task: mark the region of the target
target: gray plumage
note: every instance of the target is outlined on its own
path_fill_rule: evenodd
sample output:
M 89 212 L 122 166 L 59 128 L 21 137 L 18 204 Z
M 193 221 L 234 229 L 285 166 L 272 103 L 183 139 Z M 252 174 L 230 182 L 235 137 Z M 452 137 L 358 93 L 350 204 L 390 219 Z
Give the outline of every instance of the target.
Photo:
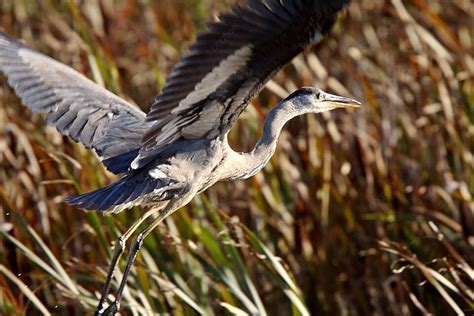
M 316 44 L 334 23 L 335 15 L 350 0 L 334 0 L 330 1 L 300 0 L 287 1 L 268 0 L 264 1 L 249 1 L 243 5 L 235 5 L 231 11 L 220 15 L 218 22 L 208 23 L 208 30 L 198 36 L 196 42 L 190 48 L 190 53 L 181 60 L 172 71 L 161 94 L 156 99 L 147 115 L 147 120 L 155 123 L 146 133 L 141 142 L 140 156 L 134 166 L 139 167 L 147 162 L 149 156 L 154 156 L 164 147 L 180 139 L 213 139 L 226 134 L 253 97 L 260 91 L 265 83 L 284 65 L 310 45 Z
M 269 79 L 295 56 L 311 45 L 317 43 L 333 24 L 338 13 L 350 0 L 250 0 L 244 4 L 237 4 L 228 12 L 220 15 L 219 21 L 208 24 L 208 31 L 198 36 L 190 51 L 176 66 L 167 80 L 162 93 L 158 95 L 147 115 L 135 106 L 104 89 L 69 67 L 27 47 L 5 34 L 0 33 L 0 68 L 24 103 L 33 111 L 46 113 L 46 122 L 54 126 L 62 133 L 96 151 L 109 171 L 124 175 L 120 180 L 96 191 L 68 198 L 67 202 L 83 209 L 110 212 L 118 212 L 136 205 L 142 205 L 151 207 L 121 238 L 117 244 L 97 314 L 101 314 L 115 266 L 122 252 L 126 241 L 142 222 L 154 214 L 158 214 L 149 227 L 137 236 L 115 303 L 106 311 L 112 313 L 117 310 L 130 267 L 144 237 L 167 216 L 191 201 L 193 197 L 218 181 L 248 178 L 262 169 L 274 153 L 279 135 L 285 123 L 293 117 L 307 113 L 319 113 L 337 108 L 358 106 L 358 101 L 329 94 L 315 88 L 301 88 L 277 104 L 268 115 L 265 121 L 261 138 L 250 153 L 237 153 L 228 146 L 227 134 L 243 110 Z
M 54 126 L 63 134 L 83 144 L 88 148 L 96 149 L 97 154 L 105 159 L 118 155 L 136 148 L 145 131 L 152 125 L 144 124 L 145 114 L 138 108 L 91 81 L 81 74 L 69 67 L 27 47 L 5 34 L 0 33 L 0 69 L 7 76 L 9 85 L 13 87 L 24 103 L 34 112 L 47 113 L 46 122 Z

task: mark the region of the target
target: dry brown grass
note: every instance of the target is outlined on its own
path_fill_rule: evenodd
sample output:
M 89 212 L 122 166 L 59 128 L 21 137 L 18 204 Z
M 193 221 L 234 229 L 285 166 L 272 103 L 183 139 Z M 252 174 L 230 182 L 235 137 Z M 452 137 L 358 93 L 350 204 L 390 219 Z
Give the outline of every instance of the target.
M 362 100 L 363 109 L 297 118 L 288 124 L 274 158 L 261 174 L 247 181 L 218 184 L 196 199 L 193 203 L 172 217 L 146 241 L 124 299 L 124 312 L 150 312 L 190 315 L 199 312 L 210 314 L 254 313 L 287 314 L 393 315 L 470 313 L 474 308 L 474 198 L 474 58 L 474 14 L 471 1 L 459 0 L 362 0 L 354 2 L 322 45 L 297 58 L 269 84 L 231 132 L 235 149 L 249 150 L 259 136 L 261 123 L 270 107 L 298 86 L 309 85 Z M 41 117 L 27 111 L 1 76 L 0 93 L 0 257 L 0 314 L 32 314 L 42 310 L 60 314 L 82 314 L 93 307 L 104 278 L 110 242 L 134 220 L 139 209 L 108 218 L 81 212 L 61 202 L 66 195 L 93 189 L 112 181 L 114 177 L 104 171 L 95 156 L 44 125 Z M 189 0 L 171 1 L 54 0 L 32 1 L 4 0 L 0 2 L 0 27 L 32 46 L 81 71 L 113 91 L 147 109 L 166 76 L 204 21 L 232 1 Z

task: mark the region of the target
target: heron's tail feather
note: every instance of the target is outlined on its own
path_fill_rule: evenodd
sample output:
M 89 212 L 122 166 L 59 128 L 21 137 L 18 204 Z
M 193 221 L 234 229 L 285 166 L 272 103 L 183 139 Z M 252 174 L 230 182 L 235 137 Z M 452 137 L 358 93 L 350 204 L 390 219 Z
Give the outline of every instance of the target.
M 165 179 L 157 179 L 145 177 L 141 174 L 132 174 L 126 176 L 118 181 L 100 189 L 83 194 L 71 196 L 66 199 L 67 203 L 75 206 L 80 209 L 91 210 L 95 210 L 101 212 L 112 212 L 116 213 L 140 204 L 145 201 L 158 202 L 168 200 L 171 195 L 175 193 L 175 188 Z M 152 193 L 153 197 L 148 196 Z

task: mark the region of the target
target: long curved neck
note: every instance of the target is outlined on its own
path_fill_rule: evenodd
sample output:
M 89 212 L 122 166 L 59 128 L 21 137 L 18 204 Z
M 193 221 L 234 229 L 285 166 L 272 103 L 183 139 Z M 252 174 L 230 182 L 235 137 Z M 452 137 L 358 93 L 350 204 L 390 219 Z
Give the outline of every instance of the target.
M 273 155 L 277 145 L 278 138 L 284 125 L 291 119 L 301 114 L 309 112 L 296 106 L 290 101 L 283 100 L 270 111 L 264 123 L 262 135 L 252 151 L 248 153 L 238 153 L 234 151 L 228 145 L 227 152 L 228 156 L 223 169 L 222 180 L 246 179 L 258 173 L 268 162 Z

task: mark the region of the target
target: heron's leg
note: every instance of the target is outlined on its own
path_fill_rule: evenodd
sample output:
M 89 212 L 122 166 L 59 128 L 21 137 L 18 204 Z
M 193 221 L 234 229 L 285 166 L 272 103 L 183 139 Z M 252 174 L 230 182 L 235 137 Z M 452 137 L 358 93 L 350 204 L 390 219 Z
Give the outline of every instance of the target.
M 126 243 L 127 241 L 141 224 L 149 217 L 154 213 L 157 212 L 157 208 L 152 208 L 141 215 L 123 235 L 118 238 L 114 246 L 114 251 L 112 256 L 110 265 L 108 271 L 106 280 L 102 290 L 101 296 L 96 310 L 95 315 L 101 315 L 103 311 L 103 306 L 106 300 L 108 295 L 115 270 L 119 260 L 125 249 Z
M 127 282 L 127 279 L 136 256 L 142 245 L 143 241 L 148 234 L 152 231 L 167 217 L 177 209 L 176 205 L 170 202 L 165 208 L 161 210 L 157 218 L 146 228 L 140 232 L 137 236 L 135 241 L 132 245 L 126 267 L 119 287 L 116 296 L 114 303 L 109 306 L 103 313 L 105 315 L 113 315 L 118 311 L 120 307 L 120 303 L 123 292 Z

